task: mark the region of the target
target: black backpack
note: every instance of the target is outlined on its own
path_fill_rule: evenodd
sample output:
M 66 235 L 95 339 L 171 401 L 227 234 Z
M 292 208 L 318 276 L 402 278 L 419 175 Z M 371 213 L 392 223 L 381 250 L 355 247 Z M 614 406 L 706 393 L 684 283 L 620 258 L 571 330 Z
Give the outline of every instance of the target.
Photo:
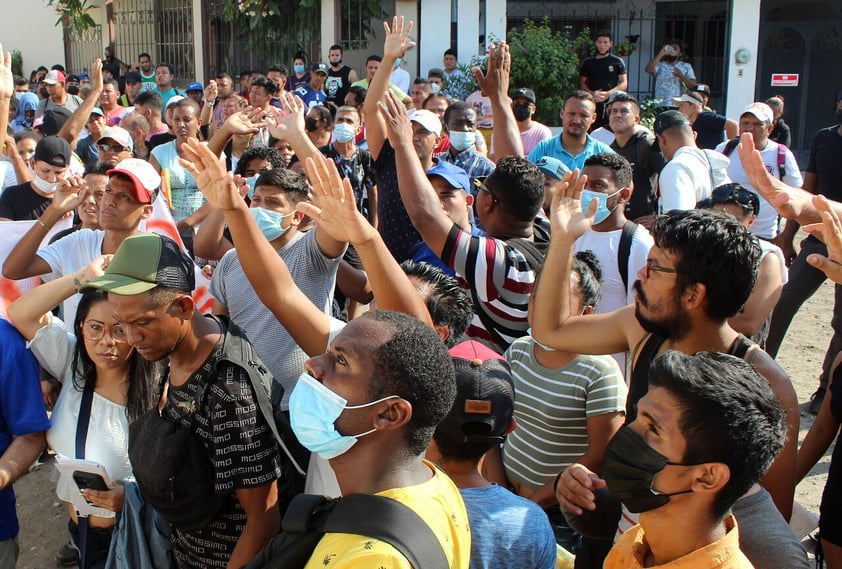
M 242 569 L 299 569 L 306 565 L 317 545 L 325 533 L 340 533 L 357 535 L 387 542 L 401 552 L 415 569 L 449 569 L 448 561 L 438 539 L 424 520 L 408 506 L 389 498 L 375 495 L 353 494 L 337 499 L 330 499 L 323 496 L 301 494 L 293 499 L 282 522 L 282 533 L 277 536 L 253 559 Z

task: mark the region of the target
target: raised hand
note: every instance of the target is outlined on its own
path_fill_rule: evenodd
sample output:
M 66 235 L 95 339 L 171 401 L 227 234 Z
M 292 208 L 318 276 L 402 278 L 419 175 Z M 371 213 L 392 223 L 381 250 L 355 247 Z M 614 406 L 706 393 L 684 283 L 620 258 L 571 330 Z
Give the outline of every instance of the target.
M 103 87 L 102 62 L 100 58 L 96 58 L 92 64 L 91 71 L 91 88 L 92 92 L 102 91 Z
M 417 43 L 408 39 L 413 27 L 413 21 L 410 20 L 405 27 L 405 23 L 404 16 L 394 16 L 391 28 L 388 23 L 384 20 L 384 28 L 386 35 L 384 43 L 384 58 L 400 58 L 407 50 L 416 45 Z
M 264 110 L 260 108 L 247 107 L 245 110 L 234 113 L 225 120 L 223 127 L 232 135 L 244 135 L 257 133 L 263 127 L 268 125 L 265 119 L 266 114 Z
M 801 227 L 805 231 L 816 236 L 826 244 L 828 252 L 827 256 L 816 254 L 812 254 L 807 257 L 808 262 L 825 273 L 829 279 L 838 284 L 842 284 L 842 222 L 828 199 L 820 194 L 813 198 L 812 202 L 822 217 L 822 222 Z
M 802 190 L 790 187 L 770 174 L 765 165 L 759 151 L 755 149 L 754 142 L 751 134 L 744 133 L 738 146 L 738 151 L 743 168 L 748 178 L 749 184 L 785 218 L 790 219 L 795 219 L 804 211 L 805 207 L 809 207 L 810 194 Z
M 288 140 L 296 135 L 303 135 L 305 132 L 305 116 L 306 108 L 304 102 L 296 95 L 285 90 L 280 96 L 285 116 L 276 118 L 277 125 L 270 126 L 269 132 L 275 138 L 281 140 Z
M 377 106 L 386 123 L 387 135 L 393 147 L 397 148 L 400 145 L 405 143 L 412 144 L 413 135 L 411 122 L 406 109 L 391 91 L 387 91 L 382 102 Z
M 14 92 L 14 75 L 11 68 L 11 52 L 5 52 L 0 44 L 0 99 L 10 100 Z
M 297 210 L 318 221 L 319 230 L 324 231 L 332 238 L 338 241 L 360 244 L 370 240 L 377 232 L 357 209 L 354 194 L 349 180 L 341 178 L 334 164 L 326 159 L 321 153 L 316 153 L 305 160 L 304 166 L 313 189 L 313 203 L 301 202 L 297 205 Z
M 511 57 L 509 45 L 505 42 L 497 44 L 493 43 L 489 45 L 489 55 L 487 63 L 487 70 L 484 74 L 480 67 L 473 67 L 472 70 L 480 88 L 483 96 L 490 97 L 497 95 L 504 98 L 508 96 L 509 85 L 511 66 Z
M 208 84 L 204 90 L 204 97 L 206 102 L 211 104 L 215 102 L 218 96 L 218 87 L 215 80 L 210 80 Z
M 574 463 L 565 469 L 559 479 L 556 489 L 556 497 L 562 509 L 577 515 L 582 515 L 583 509 L 592 510 L 596 508 L 595 496 L 592 491 L 603 488 L 607 485 L 601 478 L 582 464 Z
M 226 171 L 224 163 L 207 147 L 194 138 L 189 138 L 182 148 L 185 157 L 179 159 L 180 164 L 192 174 L 208 203 L 216 209 L 223 212 L 247 206 L 235 183 L 231 172 Z
M 101 255 L 93 260 L 91 263 L 74 273 L 74 283 L 78 283 L 77 286 L 87 283 L 102 276 L 110 263 L 114 255 Z
M 76 176 L 69 176 L 61 181 L 57 187 L 49 208 L 61 216 L 73 211 L 84 199 L 86 194 L 89 190 L 86 183 L 83 178 Z
M 583 213 L 581 199 L 582 191 L 587 182 L 587 176 L 579 176 L 579 169 L 566 173 L 559 188 L 553 197 L 550 214 L 551 228 L 551 235 L 571 239 L 577 238 L 590 229 L 593 223 L 598 205 L 594 199 L 588 206 L 588 211 Z

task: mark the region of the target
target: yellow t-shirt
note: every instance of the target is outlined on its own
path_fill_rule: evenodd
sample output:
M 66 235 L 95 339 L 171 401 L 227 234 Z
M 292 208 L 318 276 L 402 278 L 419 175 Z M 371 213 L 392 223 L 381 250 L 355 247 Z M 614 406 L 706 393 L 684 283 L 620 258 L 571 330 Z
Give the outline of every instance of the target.
M 398 501 L 414 510 L 430 527 L 440 542 L 451 569 L 468 569 L 470 561 L 470 531 L 466 510 L 459 491 L 449 477 L 430 463 L 424 462 L 433 472 L 432 478 L 424 483 L 412 486 L 387 490 L 378 494 Z M 411 569 L 411 565 L 403 555 L 390 544 L 376 539 L 350 534 L 328 533 L 318 543 L 305 569 Z

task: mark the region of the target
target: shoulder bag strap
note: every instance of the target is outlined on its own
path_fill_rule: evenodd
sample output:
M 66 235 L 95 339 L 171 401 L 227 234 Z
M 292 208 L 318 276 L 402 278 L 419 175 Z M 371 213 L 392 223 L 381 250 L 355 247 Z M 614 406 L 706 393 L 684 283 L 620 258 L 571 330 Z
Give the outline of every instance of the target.
M 624 290 L 627 294 L 628 286 L 628 265 L 633 237 L 638 225 L 631 221 L 627 220 L 623 226 L 619 244 L 617 256 L 618 262 L 618 267 L 624 287 Z
M 441 544 L 429 526 L 417 513 L 407 506 L 395 500 L 386 497 L 374 495 L 352 494 L 339 500 L 330 516 L 326 518 L 322 529 L 327 533 L 347 533 L 380 539 L 389 543 L 401 552 L 415 569 L 448 569 L 449 565 Z

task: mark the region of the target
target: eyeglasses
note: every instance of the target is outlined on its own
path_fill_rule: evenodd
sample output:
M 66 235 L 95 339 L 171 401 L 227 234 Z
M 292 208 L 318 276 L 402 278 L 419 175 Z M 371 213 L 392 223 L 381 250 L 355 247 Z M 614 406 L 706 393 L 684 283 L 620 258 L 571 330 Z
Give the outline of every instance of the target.
M 124 151 L 128 151 L 128 148 L 120 145 L 97 144 L 97 148 L 102 152 L 109 152 L 118 153 Z
M 738 184 L 726 184 L 718 187 L 713 190 L 711 198 L 712 205 L 723 203 L 730 201 L 735 201 L 744 208 L 756 214 L 759 210 L 759 199 L 755 194 Z
M 108 327 L 98 321 L 88 320 L 83 324 L 82 331 L 84 337 L 89 340 L 94 341 L 98 341 L 102 339 L 107 331 L 115 343 L 127 343 L 127 337 L 125 329 L 119 325 L 115 325 Z
M 662 267 L 658 265 L 654 265 L 652 259 L 647 259 L 645 266 L 645 275 L 647 280 L 651 278 L 651 271 L 666 273 L 678 274 L 677 270 L 673 268 Z
M 498 198 L 495 195 L 485 184 L 485 180 L 487 179 L 487 175 L 482 177 L 478 177 L 474 179 L 474 185 L 478 190 L 486 192 L 490 195 L 495 202 L 499 202 Z

